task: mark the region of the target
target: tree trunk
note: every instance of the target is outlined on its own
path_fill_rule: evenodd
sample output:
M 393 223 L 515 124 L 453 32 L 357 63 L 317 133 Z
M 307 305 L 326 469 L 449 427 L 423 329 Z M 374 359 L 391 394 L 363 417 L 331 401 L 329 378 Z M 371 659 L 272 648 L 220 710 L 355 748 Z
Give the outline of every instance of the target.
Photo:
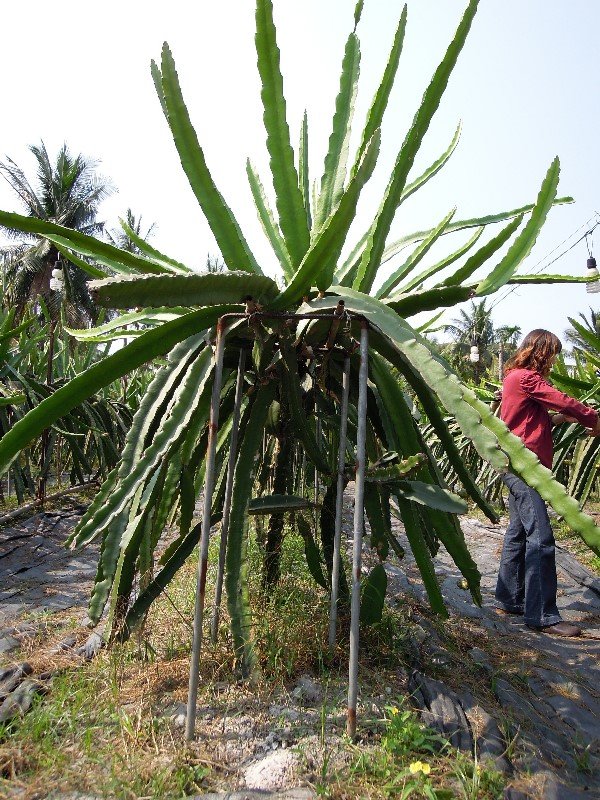
M 281 400 L 280 410 L 276 436 L 277 440 L 272 494 L 287 494 L 291 481 L 293 465 L 292 460 L 292 428 L 287 405 Z M 284 513 L 274 513 L 270 515 L 263 560 L 263 574 L 262 579 L 263 589 L 267 590 L 272 588 L 279 582 L 281 567 L 281 553 L 284 536 Z

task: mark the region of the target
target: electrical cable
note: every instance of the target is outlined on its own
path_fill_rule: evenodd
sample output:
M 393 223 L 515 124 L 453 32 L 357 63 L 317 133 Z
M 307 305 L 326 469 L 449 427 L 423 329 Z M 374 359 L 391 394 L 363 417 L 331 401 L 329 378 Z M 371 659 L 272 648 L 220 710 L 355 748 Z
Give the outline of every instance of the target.
M 548 257 L 579 232 L 582 228 L 587 227 L 593 218 L 592 217 L 582 225 L 569 236 L 555 247 L 534 265 L 529 272 L 523 273 L 533 275 L 541 273 L 544 269 L 550 266 L 565 255 L 578 244 L 589 235 L 600 222 L 598 220 L 594 226 L 568 248 L 561 253 L 550 262 L 546 263 Z M 509 289 L 490 306 L 490 310 L 496 306 L 505 299 L 518 288 L 518 283 Z M 535 269 L 539 264 L 543 264 L 539 269 Z
M 594 221 L 594 216 L 592 216 L 578 228 L 561 242 L 558 244 L 551 250 L 541 259 L 534 264 L 531 269 L 533 270 L 542 263 L 557 250 L 561 247 L 580 231 L 590 225 L 593 219 Z M 596 212 L 594 212 L 596 217 L 600 219 L 600 215 Z M 577 244 L 581 239 L 576 242 Z
M 588 239 L 600 224 L 600 215 L 596 212 L 596 219 L 593 225 L 579 238 L 572 244 L 553 259 L 547 263 L 547 258 L 555 252 L 579 232 L 582 228 L 586 228 L 595 217 L 592 217 L 577 229 L 569 236 L 555 247 L 534 265 L 530 271 L 521 274 L 531 275 L 535 275 L 539 274 L 564 256 L 578 245 L 582 241 L 586 241 L 588 248 L 588 252 L 591 252 Z M 494 302 L 490 305 L 490 311 L 502 302 L 513 292 L 520 286 L 516 283 Z M 539 264 L 543 264 L 539 269 L 535 269 Z

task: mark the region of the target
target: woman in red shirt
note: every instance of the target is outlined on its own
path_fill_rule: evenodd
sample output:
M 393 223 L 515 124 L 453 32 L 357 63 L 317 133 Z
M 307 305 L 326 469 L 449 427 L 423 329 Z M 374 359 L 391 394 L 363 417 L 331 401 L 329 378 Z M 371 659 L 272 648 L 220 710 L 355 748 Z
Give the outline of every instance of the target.
M 509 473 L 502 478 L 509 490 L 509 504 L 510 522 L 505 536 L 496 591 L 496 599 L 499 613 L 523 615 L 527 626 L 550 634 L 569 637 L 581 635 L 581 628 L 561 620 L 556 603 L 557 580 L 555 562 L 555 543 L 545 503 L 537 491 L 513 474 Z M 549 331 L 536 329 L 526 336 L 516 353 L 507 363 L 502 392 L 501 418 L 512 432 L 521 438 L 524 444 L 537 455 L 543 465 L 551 470 L 553 456 L 552 425 L 567 421 L 580 423 L 590 430 L 591 435 L 600 435 L 600 424 L 597 412 L 556 389 L 546 380 L 556 357 L 562 349 L 561 341 Z M 551 417 L 549 410 L 559 412 Z

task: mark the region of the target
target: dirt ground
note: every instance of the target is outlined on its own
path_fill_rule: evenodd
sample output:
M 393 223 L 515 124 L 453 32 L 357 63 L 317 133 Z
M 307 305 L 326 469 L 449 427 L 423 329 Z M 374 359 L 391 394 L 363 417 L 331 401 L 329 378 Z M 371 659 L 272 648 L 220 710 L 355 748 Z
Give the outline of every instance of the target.
M 582 624 L 585 636 L 575 640 L 562 640 L 528 630 L 518 618 L 499 618 L 494 610 L 493 590 L 504 528 L 466 517 L 461 524 L 470 550 L 482 574 L 483 607 L 475 607 L 455 565 L 442 547 L 436 559 L 436 573 L 451 615 L 447 625 L 432 624 L 418 570 L 409 550 L 402 561 L 391 560 L 386 566 L 390 603 L 400 596 L 412 598 L 415 624 L 411 630 L 415 671 L 400 676 L 425 720 L 456 739 L 456 747 L 487 749 L 501 770 L 515 777 L 505 798 L 588 798 L 600 796 L 600 700 L 598 666 L 600 654 L 600 581 L 565 550 L 558 548 L 559 606 L 562 617 Z M 85 660 L 91 633 L 86 626 L 86 604 L 96 567 L 97 545 L 78 553 L 64 549 L 63 542 L 83 510 L 74 500 L 64 511 L 35 515 L 0 531 L 0 670 L 15 663 L 27 638 L 33 636 L 42 655 L 57 646 L 60 630 L 50 620 L 66 615 L 77 618 L 77 628 L 61 646 L 73 659 Z M 269 700 L 266 708 L 245 697 L 242 714 L 227 717 L 232 703 L 240 702 L 226 685 L 219 688 L 221 700 L 197 710 L 201 734 L 218 738 L 214 757 L 232 773 L 231 788 L 246 786 L 240 797 L 251 797 L 254 790 L 290 798 L 313 797 L 312 790 L 298 786 L 300 773 L 317 769 L 324 740 L 306 735 L 301 743 L 301 770 L 298 757 L 298 731 L 317 728 L 324 688 L 314 676 L 305 675 L 285 697 Z M 329 687 L 328 737 L 332 739 L 344 729 L 344 686 Z M 479 679 L 481 694 L 457 679 L 461 659 Z M 185 704 L 175 702 L 165 709 L 179 728 L 185 723 Z M 351 508 L 345 510 L 344 533 L 348 548 L 351 543 Z M 400 541 L 407 545 L 399 522 L 395 531 Z M 46 641 L 40 632 L 45 626 L 53 633 Z M 372 557 L 365 545 L 365 570 Z M 29 646 L 34 672 L 37 656 Z M 511 735 L 520 743 L 512 752 Z M 456 640 L 464 644 L 457 653 Z

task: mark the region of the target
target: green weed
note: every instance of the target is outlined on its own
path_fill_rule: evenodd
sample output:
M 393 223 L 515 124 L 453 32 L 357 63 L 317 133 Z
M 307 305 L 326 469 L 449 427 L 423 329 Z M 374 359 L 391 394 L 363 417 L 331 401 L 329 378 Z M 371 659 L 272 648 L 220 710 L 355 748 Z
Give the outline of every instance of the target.
M 585 744 L 582 736 L 578 733 L 576 733 L 573 742 L 573 755 L 577 770 L 585 774 L 591 774 L 593 770 L 592 767 L 592 751 L 597 743 L 595 739 Z
M 118 800 L 132 800 L 139 797 L 151 797 L 159 800 L 183 797 L 200 789 L 210 771 L 204 764 L 194 763 L 194 755 L 175 745 L 165 720 L 154 718 L 141 700 L 122 706 L 120 681 L 131 660 L 128 653 L 118 649 L 114 654 L 100 658 L 94 663 L 55 677 L 50 694 L 37 700 L 28 714 L 0 730 L 0 794 L 16 780 L 32 787 L 57 787 L 114 797 Z
M 498 771 L 481 764 L 476 753 L 474 758 L 457 751 L 454 759 L 453 774 L 457 781 L 459 792 L 458 796 L 463 800 L 499 800 L 503 797 L 504 783 L 504 778 Z
M 398 705 L 385 706 L 387 723 L 385 732 L 381 738 L 381 746 L 389 753 L 399 758 L 404 758 L 413 753 L 434 753 L 444 748 L 447 744 L 446 740 L 421 723 L 415 711 L 407 707 L 405 700 L 401 699 Z

